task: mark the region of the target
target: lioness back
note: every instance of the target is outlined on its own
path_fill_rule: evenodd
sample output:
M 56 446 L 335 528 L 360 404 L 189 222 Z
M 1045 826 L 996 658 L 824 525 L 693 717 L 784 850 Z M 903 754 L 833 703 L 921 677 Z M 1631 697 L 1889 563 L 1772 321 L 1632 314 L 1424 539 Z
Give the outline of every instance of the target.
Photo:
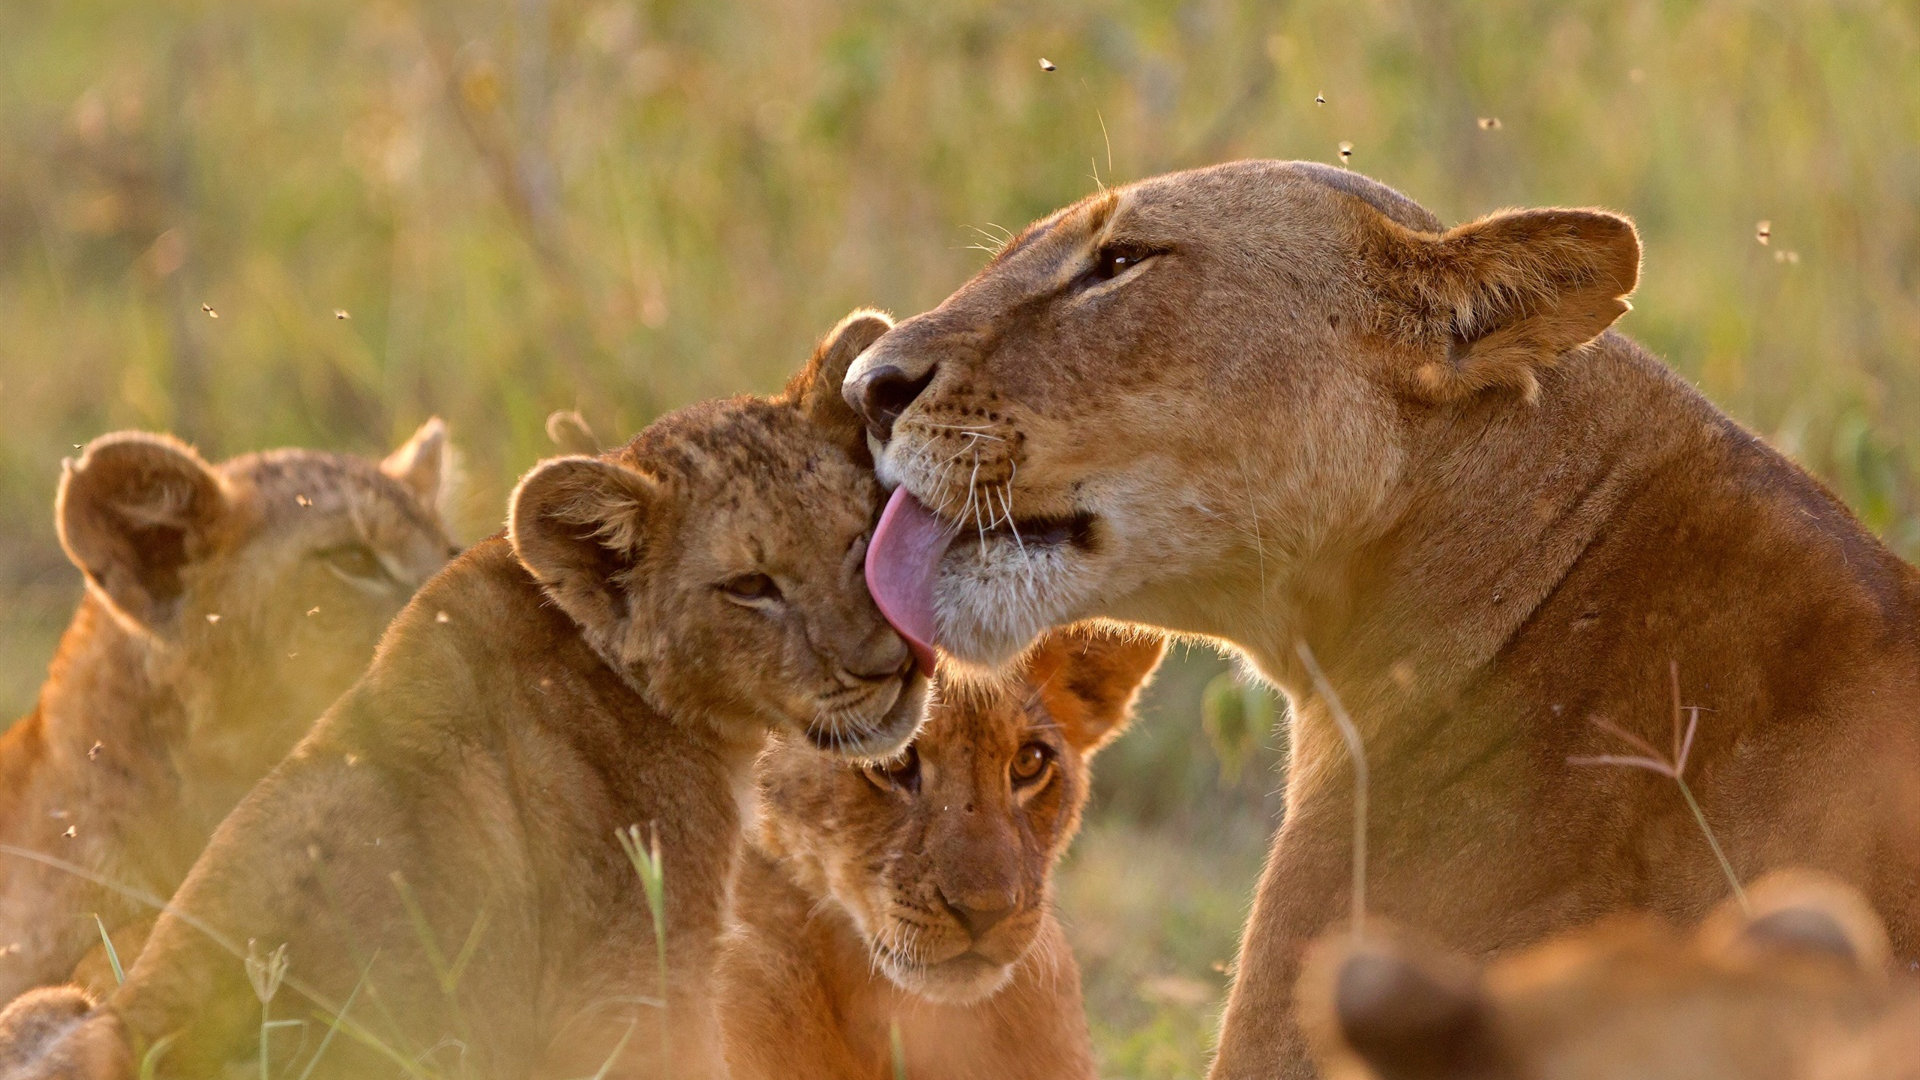
M 1747 911 L 1732 900 L 1690 936 L 1650 916 L 1621 916 L 1482 966 L 1404 935 L 1374 933 L 1358 943 L 1343 929 L 1315 946 L 1298 997 L 1323 1075 L 1332 1080 L 1910 1080 L 1920 1079 L 1920 984 L 1906 969 L 1890 973 L 1885 929 L 1858 893 L 1827 879 L 1788 871 L 1750 887 Z
M 60 539 L 88 585 L 32 713 L 0 735 L 0 843 L 66 864 L 148 897 L 164 898 L 176 888 L 218 822 L 364 668 L 381 633 L 418 585 L 442 565 L 452 549 L 437 512 L 446 455 L 444 427 L 433 419 L 383 462 L 298 448 L 246 455 L 215 466 L 172 438 L 125 431 L 95 440 L 65 466 L 55 509 Z M 63 980 L 106 927 L 131 960 L 150 908 L 66 868 L 0 851 L 0 1003 L 30 986 Z
M 791 740 L 775 740 L 758 764 L 763 814 L 735 885 L 733 919 L 722 953 L 720 997 L 728 1061 L 736 1080 L 847 1080 L 893 1076 L 892 1030 L 897 1024 L 907 1074 L 925 1080 L 1092 1077 L 1094 1068 L 1073 958 L 1050 908 L 1052 866 L 1075 832 L 1088 789 L 1088 759 L 1124 725 L 1137 692 L 1162 657 L 1159 638 L 1091 625 L 1057 632 L 1041 640 L 1006 684 L 942 684 L 921 733 L 900 757 L 864 767 L 849 766 Z
M 924 681 L 864 590 L 859 567 L 879 496 L 839 397 L 814 390 L 885 326 L 867 315 L 841 324 L 786 396 L 703 403 L 660 418 L 621 450 L 542 463 L 514 491 L 507 534 L 478 543 L 425 586 L 395 622 L 368 672 L 221 825 L 121 987 L 77 1020 L 71 994 L 24 998 L 0 1016 L 0 1031 L 34 1032 L 26 1076 L 128 1076 L 151 1054 L 158 1076 L 202 1077 L 232 1066 L 341 1078 L 390 1071 L 398 1059 L 438 1073 L 491 1077 L 719 1077 L 719 1043 L 711 997 L 713 957 L 739 825 L 737 795 L 769 729 L 847 754 L 893 753 L 920 722 Z M 663 926 L 655 926 L 644 881 L 659 883 Z M 345 1013 L 342 1038 L 320 1038 Z

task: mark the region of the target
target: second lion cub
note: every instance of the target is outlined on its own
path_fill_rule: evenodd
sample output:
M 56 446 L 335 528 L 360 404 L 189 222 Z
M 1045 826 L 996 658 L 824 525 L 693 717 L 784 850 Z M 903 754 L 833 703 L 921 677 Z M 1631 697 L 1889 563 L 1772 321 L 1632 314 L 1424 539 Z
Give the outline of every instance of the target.
M 1157 637 L 1088 625 L 1052 632 L 1028 655 L 1015 680 L 991 687 L 939 686 L 922 732 L 902 756 L 878 765 L 854 768 L 789 739 L 776 740 L 760 760 L 762 815 L 755 844 L 744 853 L 735 888 L 735 922 L 723 944 L 719 994 L 728 1061 L 734 1080 L 876 1080 L 893 1075 L 892 1028 L 897 1023 L 907 1072 L 918 1080 L 1062 1080 L 1095 1075 L 1076 966 L 1049 904 L 1052 866 L 1072 838 L 1088 791 L 1088 759 L 1123 727 L 1140 688 L 1159 663 L 1165 644 Z

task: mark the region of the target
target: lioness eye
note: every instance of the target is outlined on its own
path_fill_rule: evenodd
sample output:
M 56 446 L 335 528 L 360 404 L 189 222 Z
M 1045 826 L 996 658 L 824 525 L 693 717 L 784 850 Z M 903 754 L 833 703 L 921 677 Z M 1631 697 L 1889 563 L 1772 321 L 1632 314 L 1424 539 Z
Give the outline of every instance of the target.
M 771 577 L 763 573 L 755 573 L 738 575 L 729 579 L 720 586 L 730 599 L 745 602 L 757 602 L 777 600 L 782 597 L 781 591 Z
M 1029 742 L 1020 747 L 1009 768 L 1015 786 L 1025 786 L 1036 782 L 1045 775 L 1054 757 L 1054 750 L 1045 743 Z
M 920 782 L 920 763 L 916 748 L 910 745 L 896 758 L 867 766 L 862 770 L 870 782 L 883 790 L 897 790 L 911 794 L 918 791 Z
M 330 548 L 317 553 L 318 557 L 324 560 L 330 569 L 345 577 L 362 581 L 384 581 L 387 576 L 384 566 L 374 552 L 364 544 L 350 543 Z
M 1133 244 L 1110 244 L 1101 248 L 1096 254 L 1094 267 L 1090 276 L 1097 281 L 1110 280 L 1152 257 L 1153 251 L 1142 246 Z

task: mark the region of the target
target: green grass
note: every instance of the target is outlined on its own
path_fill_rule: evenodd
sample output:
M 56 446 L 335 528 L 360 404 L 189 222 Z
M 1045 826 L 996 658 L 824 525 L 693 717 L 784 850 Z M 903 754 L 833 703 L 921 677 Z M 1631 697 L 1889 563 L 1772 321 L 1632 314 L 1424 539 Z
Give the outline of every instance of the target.
M 541 421 L 554 408 L 579 408 L 602 434 L 632 432 L 658 411 L 708 395 L 775 388 L 820 331 L 855 304 L 912 312 L 933 305 L 984 261 L 976 246 L 1104 183 L 1243 155 L 1333 159 L 1342 140 L 1354 144 L 1353 164 L 1458 221 L 1504 205 L 1600 204 L 1633 214 L 1647 245 L 1644 281 L 1624 324 L 1717 402 L 1822 475 L 1903 554 L 1920 548 L 1920 13 L 1909 3 L 1713 0 L 1445 5 L 1343 0 L 992 4 L 984 0 L 647 0 L 221 4 L 206 0 L 23 2 L 9 7 L 0 44 L 0 651 L 0 716 L 24 712 L 79 588 L 53 537 L 50 504 L 61 458 L 91 437 L 121 426 L 176 429 L 216 456 L 289 442 L 379 452 L 432 412 L 447 418 L 467 464 L 458 527 L 469 539 L 495 529 L 510 481 L 548 448 Z M 1151 721 L 1105 754 L 1087 841 L 1062 875 L 1062 902 L 1087 965 L 1095 1029 L 1115 1075 L 1192 1076 L 1199 1068 L 1226 959 L 1274 812 L 1273 752 L 1197 717 L 1212 661 L 1202 657 L 1164 681 Z M 1227 783 L 1208 740 L 1233 751 Z

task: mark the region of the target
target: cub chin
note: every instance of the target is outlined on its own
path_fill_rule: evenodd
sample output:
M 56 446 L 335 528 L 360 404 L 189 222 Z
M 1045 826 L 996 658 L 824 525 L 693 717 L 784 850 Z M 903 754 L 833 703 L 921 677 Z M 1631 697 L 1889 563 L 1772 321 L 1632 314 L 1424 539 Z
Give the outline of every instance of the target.
M 479 543 L 428 584 L 396 622 L 368 673 L 221 826 L 121 987 L 83 1014 L 69 992 L 15 1004 L 0 1023 L 36 1045 L 0 1051 L 34 1063 L 12 1076 L 211 1075 L 264 1053 L 263 1074 L 355 1077 L 406 1072 L 495 1078 L 588 1076 L 710 1078 L 723 1075 L 710 986 L 751 765 L 770 729 L 841 755 L 891 756 L 910 738 L 922 715 L 925 680 L 864 589 L 861 563 L 880 500 L 857 428 L 834 389 L 848 362 L 888 324 L 862 312 L 842 322 L 780 398 L 707 402 L 661 418 L 621 450 L 540 464 L 514 491 L 507 534 Z M 649 911 L 657 879 L 664 926 Z
M 774 739 L 758 765 L 762 816 L 735 883 L 734 916 L 722 953 L 720 993 L 728 1063 L 735 1080 L 818 1080 L 893 1075 L 891 1033 L 897 1024 L 907 1072 L 918 1080 L 1093 1077 L 1094 1069 L 1075 963 L 1049 905 L 1052 867 L 1076 831 L 1088 788 L 1088 760 L 1124 726 L 1138 691 L 1160 661 L 1165 644 L 1156 636 L 1087 624 L 1050 633 L 1025 656 L 1015 676 L 998 683 L 941 682 L 920 735 L 898 757 L 861 766 L 834 760 L 793 739 Z
M 296 448 L 249 454 L 215 465 L 172 437 L 129 431 L 98 437 L 64 465 L 54 511 L 59 539 L 87 585 L 32 712 L 0 734 L 0 846 L 0 920 L 0 1004 L 31 987 L 63 981 L 107 929 L 130 960 L 153 910 L 66 867 L 147 896 L 166 897 L 176 889 L 218 823 L 365 668 L 387 623 L 454 551 L 436 512 L 445 471 L 446 429 L 435 418 L 383 461 Z
M 1894 973 L 1885 926 L 1859 892 L 1839 882 L 1802 871 L 1782 871 L 1749 886 L 1745 907 L 1730 899 L 1695 932 L 1685 936 L 1652 915 L 1622 915 L 1483 965 L 1395 928 L 1372 926 L 1358 939 L 1345 929 L 1330 933 L 1311 949 L 1297 996 L 1322 1075 L 1333 1080 L 1920 1080 L 1920 984 L 1905 970 Z

